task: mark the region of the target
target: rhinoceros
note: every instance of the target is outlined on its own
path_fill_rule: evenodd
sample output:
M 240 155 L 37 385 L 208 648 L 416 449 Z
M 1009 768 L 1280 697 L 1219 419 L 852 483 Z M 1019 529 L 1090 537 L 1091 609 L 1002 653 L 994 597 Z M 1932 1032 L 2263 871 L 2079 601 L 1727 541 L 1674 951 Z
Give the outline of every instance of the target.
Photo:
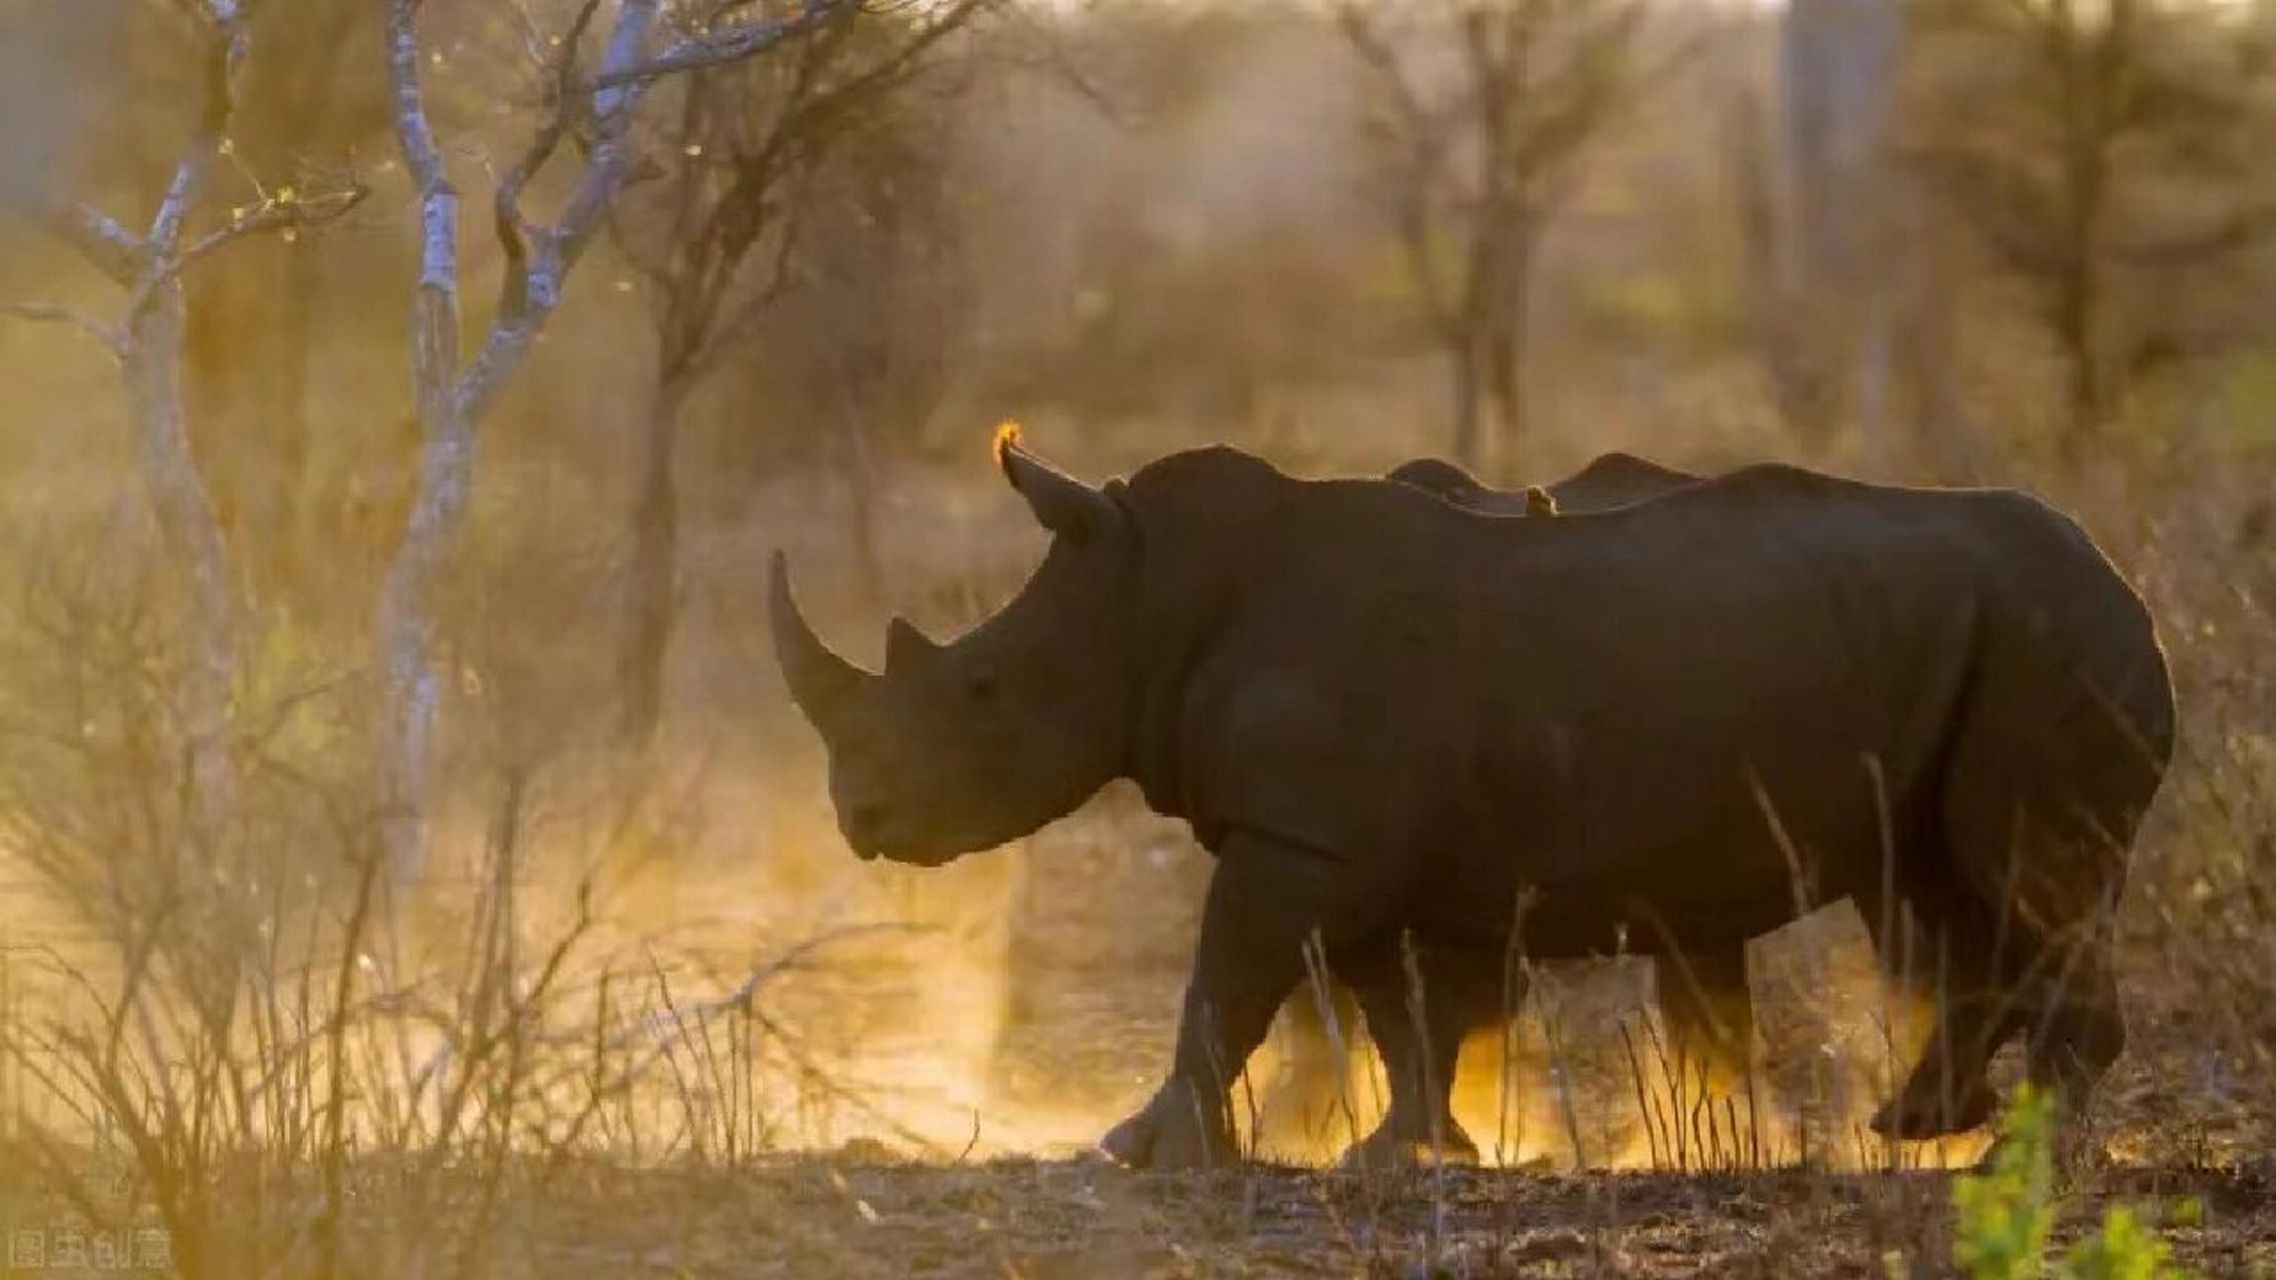
M 2125 1043 L 2108 926 L 2135 832 L 2171 757 L 2175 713 L 2164 657 L 2148 609 L 2077 524 L 2023 492 L 1884 488 L 1766 463 L 1611 511 L 1536 520 L 1479 513 L 1391 480 L 1299 480 L 1228 446 L 1180 452 L 1095 488 L 1002 440 L 1000 469 L 1053 539 L 1041 566 L 1010 604 L 951 644 L 936 644 L 899 618 L 888 627 L 886 670 L 869 674 L 830 651 L 798 614 L 783 556 L 771 561 L 771 617 L 778 660 L 793 698 L 824 741 L 840 830 L 857 855 L 931 866 L 1010 841 L 1070 812 L 1110 779 L 1131 778 L 1157 811 L 1185 819 L 1216 860 L 1166 1080 L 1100 1144 L 1125 1164 L 1168 1169 L 1238 1161 L 1227 1091 L 1316 948 L 1367 1003 L 1413 987 L 1450 1008 L 1479 1008 L 1478 989 L 1503 990 L 1516 940 L 1537 960 L 1629 951 L 1723 953 L 1821 903 L 1851 897 L 1869 922 L 1899 901 L 1928 936 L 1946 989 L 1926 1050 L 1875 1122 L 1892 1133 L 1930 1124 L 1955 1080 L 1975 1080 L 2006 1038 L 2025 1035 L 2029 1076 L 2071 1107 L 2082 1105 Z M 1418 1139 L 1455 1131 L 1447 1105 L 1456 1021 L 1369 1007 L 1393 1095 L 1386 1127 Z

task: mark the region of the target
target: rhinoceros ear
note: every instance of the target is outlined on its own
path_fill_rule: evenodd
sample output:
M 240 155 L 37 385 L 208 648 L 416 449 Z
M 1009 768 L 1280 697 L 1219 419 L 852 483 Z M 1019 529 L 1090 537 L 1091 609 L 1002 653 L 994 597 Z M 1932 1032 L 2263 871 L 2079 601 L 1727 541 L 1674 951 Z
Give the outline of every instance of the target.
M 1529 486 L 1525 492 L 1525 514 L 1536 517 L 1553 516 L 1558 513 L 1558 507 L 1552 494 L 1547 490 L 1539 486 Z
M 904 618 L 897 615 L 889 622 L 886 646 L 886 670 L 888 674 L 907 670 L 912 663 L 919 662 L 937 648 L 934 642 Z
M 999 438 L 996 456 L 1010 485 L 1027 501 L 1041 525 L 1076 542 L 1087 542 L 1114 528 L 1122 518 L 1121 508 L 1102 491 L 1086 485 L 1053 468 L 1019 446 L 1014 438 Z

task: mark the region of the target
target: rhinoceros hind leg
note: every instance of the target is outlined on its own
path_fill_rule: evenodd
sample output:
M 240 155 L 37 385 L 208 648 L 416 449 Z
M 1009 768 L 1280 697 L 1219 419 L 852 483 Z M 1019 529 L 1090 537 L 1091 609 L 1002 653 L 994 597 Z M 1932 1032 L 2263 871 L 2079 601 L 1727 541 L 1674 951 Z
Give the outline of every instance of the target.
M 1997 1108 L 1997 1097 L 1988 1080 L 1990 1059 L 2023 1022 L 2006 974 L 2014 971 L 2016 944 L 2001 945 L 2001 924 L 1987 908 L 1964 897 L 1923 894 L 1911 900 L 1928 947 L 1926 982 L 1938 1012 L 1920 1056 L 1897 1092 L 1867 1123 L 1883 1137 L 1918 1140 L 1954 1135 L 1985 1125 Z
M 1939 1083 L 1939 1075 L 1926 1061 L 1914 1070 L 1897 1096 L 1882 1106 L 1869 1121 L 1869 1127 L 1880 1136 L 1909 1140 L 1922 1140 L 1964 1133 L 1990 1123 L 1999 1099 L 1984 1078 L 1953 1083 L 1948 1090 Z
M 1383 1063 L 1391 1094 L 1387 1115 L 1370 1136 L 1348 1149 L 1341 1161 L 1344 1168 L 1387 1169 L 1429 1162 L 1433 1154 L 1450 1163 L 1476 1163 L 1478 1147 L 1451 1114 L 1450 1102 L 1459 1050 L 1468 1032 L 1498 1022 L 1506 998 L 1494 957 L 1403 939 L 1376 945 L 1358 955 L 1336 958 L 1336 971 L 1353 987 Z

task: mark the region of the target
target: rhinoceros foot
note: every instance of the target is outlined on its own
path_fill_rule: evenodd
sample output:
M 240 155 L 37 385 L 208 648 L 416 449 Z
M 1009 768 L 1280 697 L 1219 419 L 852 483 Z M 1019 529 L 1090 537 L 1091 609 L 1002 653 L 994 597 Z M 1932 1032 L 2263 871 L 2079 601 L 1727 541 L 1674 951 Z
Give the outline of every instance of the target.
M 1112 1128 L 1099 1142 L 1100 1149 L 1119 1163 L 1135 1169 L 1170 1170 L 1229 1168 L 1240 1164 L 1240 1151 L 1229 1124 L 1224 1121 L 1221 1109 L 1197 1104 L 1198 1095 L 1173 1081 L 1164 1085 L 1144 1107 Z
M 1920 1140 L 1948 1136 L 1973 1130 L 1990 1122 L 1997 1108 L 1998 1098 L 1986 1081 L 1978 1080 L 1960 1090 L 1948 1100 L 1935 1090 L 1912 1087 L 1910 1083 L 1900 1094 L 1878 1110 L 1869 1122 L 1870 1129 L 1884 1137 L 1909 1140 Z
M 2058 1107 L 2048 1140 L 2051 1170 L 2061 1184 L 2066 1185 L 2104 1166 L 2110 1158 L 2107 1149 L 2094 1137 L 2081 1117 L 2067 1107 Z M 1973 1167 L 1977 1173 L 1993 1172 L 2002 1164 L 2015 1144 L 2023 1139 L 2003 1133 L 1986 1147 Z
M 1351 1171 L 1383 1171 L 1429 1166 L 1435 1159 L 1452 1164 L 1477 1164 L 1480 1154 L 1474 1142 L 1460 1126 L 1449 1119 L 1443 1123 L 1439 1141 L 1435 1147 L 1427 1136 L 1416 1136 L 1386 1120 L 1367 1138 L 1349 1147 L 1339 1161 L 1340 1168 Z

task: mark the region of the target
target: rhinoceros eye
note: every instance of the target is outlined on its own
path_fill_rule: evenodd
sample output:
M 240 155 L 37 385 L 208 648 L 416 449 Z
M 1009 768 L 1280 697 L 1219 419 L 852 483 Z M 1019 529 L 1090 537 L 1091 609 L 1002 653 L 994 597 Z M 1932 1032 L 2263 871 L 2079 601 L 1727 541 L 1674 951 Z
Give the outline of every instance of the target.
M 968 677 L 966 683 L 966 693 L 969 700 L 978 704 L 991 704 L 997 699 L 999 692 L 997 681 L 992 673 L 978 672 Z

